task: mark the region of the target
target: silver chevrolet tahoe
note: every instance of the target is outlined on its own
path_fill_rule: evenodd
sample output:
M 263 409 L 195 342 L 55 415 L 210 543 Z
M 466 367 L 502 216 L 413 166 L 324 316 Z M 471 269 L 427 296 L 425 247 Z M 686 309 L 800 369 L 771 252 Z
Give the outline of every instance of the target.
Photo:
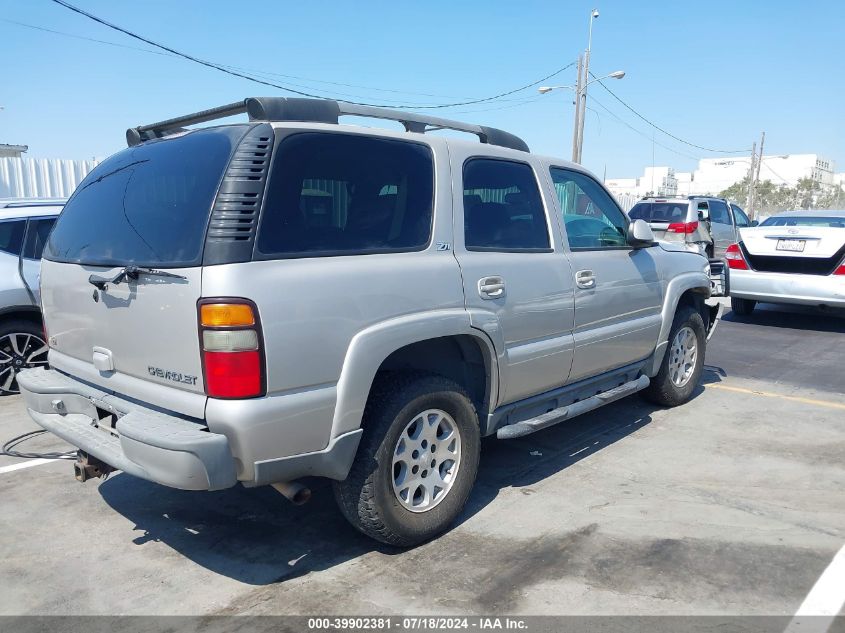
M 654 402 L 673 407 L 689 400 L 700 379 L 708 336 L 718 319 L 717 310 L 704 302 L 711 294 L 710 265 L 705 257 L 668 244 L 658 245 L 645 221 L 630 222 L 601 183 L 579 165 L 531 154 L 522 140 L 501 130 L 421 115 L 321 100 L 253 98 L 127 131 L 129 147 L 101 163 L 76 190 L 56 224 L 44 252 L 41 286 L 51 369 L 29 369 L 18 377 L 29 413 L 38 424 L 79 448 L 76 475 L 81 480 L 117 469 L 171 487 L 198 491 L 271 484 L 294 501 L 306 496 L 299 477 L 331 478 L 340 510 L 357 529 L 386 543 L 407 547 L 431 538 L 448 528 L 466 502 L 476 477 L 482 436 L 521 437 L 639 391 Z M 390 131 L 338 123 L 346 115 L 399 121 L 405 130 Z M 185 126 L 245 113 L 249 122 L 186 130 Z M 480 143 L 425 132 L 452 129 L 478 136 Z

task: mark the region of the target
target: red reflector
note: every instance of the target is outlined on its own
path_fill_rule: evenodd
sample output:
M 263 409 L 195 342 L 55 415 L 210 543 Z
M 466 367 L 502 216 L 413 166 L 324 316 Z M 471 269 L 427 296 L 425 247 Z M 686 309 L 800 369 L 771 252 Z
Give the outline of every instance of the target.
M 731 244 L 726 250 L 725 257 L 730 269 L 741 270 L 748 270 L 748 266 L 743 256 L 738 243 Z
M 695 232 L 697 229 L 699 224 L 696 220 L 696 222 L 676 223 L 670 223 L 666 230 L 669 232 L 684 234 L 689 234 Z
M 258 351 L 244 351 L 242 352 L 204 352 L 207 393 L 209 397 L 234 398 L 254 397 L 260 395 L 262 390 L 261 379 L 261 359 Z

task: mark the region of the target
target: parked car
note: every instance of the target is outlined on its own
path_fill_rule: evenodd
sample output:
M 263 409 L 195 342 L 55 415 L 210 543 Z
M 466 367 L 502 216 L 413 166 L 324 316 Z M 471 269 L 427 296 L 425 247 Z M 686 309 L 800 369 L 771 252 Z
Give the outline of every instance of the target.
M 750 315 L 758 302 L 810 305 L 824 307 L 845 307 L 845 211 L 791 211 L 771 216 L 756 228 L 742 228 L 740 240 L 729 247 L 727 254 L 728 265 L 731 270 L 731 304 L 734 312 L 741 315 Z
M 297 479 L 310 474 L 332 479 L 340 510 L 357 529 L 383 542 L 409 547 L 446 530 L 464 506 L 476 477 L 482 435 L 510 438 L 528 434 L 639 391 L 664 406 L 686 403 L 697 386 L 717 309 L 704 303 L 711 293 L 708 260 L 683 248 L 657 244 L 646 222 L 630 221 L 598 179 L 576 164 L 531 154 L 523 140 L 500 130 L 409 113 L 321 100 L 259 98 L 128 130 L 129 147 L 96 166 L 69 200 L 43 253 L 42 290 L 52 369 L 22 372 L 20 382 L 32 419 L 80 449 L 77 478 L 105 475 L 113 468 L 172 487 L 199 491 L 271 484 L 294 501 L 307 497 Z M 338 124 L 338 117 L 349 114 L 401 121 L 407 133 Z M 184 131 L 184 126 L 245 112 L 250 122 Z M 476 134 L 482 143 L 422 133 L 443 127 Z
M 702 196 L 678 197 L 653 197 L 649 196 L 637 203 L 629 212 L 630 219 L 642 219 L 648 222 L 657 239 L 681 243 L 700 250 L 710 258 L 723 259 L 728 246 L 737 241 L 738 229 L 752 225 L 746 214 L 739 206 L 721 198 Z
M 39 285 L 40 258 L 48 234 L 64 203 L 64 199 L 0 199 L 0 395 L 18 393 L 17 375 L 22 369 L 47 365 L 47 345 L 44 339 L 40 312 Z

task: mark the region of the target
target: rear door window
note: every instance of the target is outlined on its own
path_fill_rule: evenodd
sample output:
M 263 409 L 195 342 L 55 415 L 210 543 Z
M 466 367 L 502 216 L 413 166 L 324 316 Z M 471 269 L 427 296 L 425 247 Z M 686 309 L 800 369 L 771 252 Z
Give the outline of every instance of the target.
M 0 251 L 15 255 L 20 255 L 26 224 L 26 220 L 8 220 L 6 221 L 0 221 Z
M 27 231 L 23 252 L 23 257 L 35 260 L 40 260 L 49 234 L 57 218 L 44 218 L 42 219 L 30 219 Z
M 712 200 L 709 202 L 710 210 L 710 221 L 713 223 L 728 225 L 732 224 L 727 206 L 725 202 L 718 200 Z
M 544 251 L 551 250 L 547 218 L 533 170 L 528 164 L 498 159 L 472 158 L 463 165 L 463 185 L 465 245 L 468 250 L 514 251 Z
M 432 153 L 428 146 L 419 143 L 350 134 L 306 132 L 293 134 L 280 142 L 274 161 L 257 240 L 259 258 L 300 257 L 424 250 L 430 240 L 434 193 L 434 173 Z
M 61 213 L 44 251 L 45 258 L 57 261 L 91 265 L 113 266 L 130 264 L 159 267 L 179 267 L 196 265 L 200 263 L 211 207 L 234 146 L 247 130 L 246 126 L 227 126 L 192 132 L 181 136 L 148 142 L 119 152 L 98 165 L 82 182 Z

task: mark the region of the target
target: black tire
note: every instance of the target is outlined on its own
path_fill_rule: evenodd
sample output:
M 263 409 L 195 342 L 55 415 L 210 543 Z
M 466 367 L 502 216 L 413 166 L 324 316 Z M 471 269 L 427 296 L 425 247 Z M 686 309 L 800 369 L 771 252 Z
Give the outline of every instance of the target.
M 0 323 L 0 369 L 0 395 L 10 395 L 19 393 L 17 381 L 13 374 L 28 367 L 47 366 L 47 355 L 46 351 L 30 359 L 32 353 L 45 347 L 44 334 L 41 325 L 33 320 L 23 319 L 15 319 Z M 17 342 L 18 351 L 24 354 L 17 354 L 11 344 L 11 338 L 16 335 L 20 335 Z M 34 360 L 38 362 L 30 362 Z
M 458 384 L 439 376 L 420 374 L 395 373 L 380 377 L 374 386 L 364 413 L 364 432 L 349 475 L 344 481 L 334 482 L 335 498 L 343 514 L 352 525 L 365 534 L 379 541 L 395 546 L 410 547 L 431 539 L 445 531 L 453 522 L 465 505 L 476 478 L 480 452 L 480 433 L 477 413 L 470 399 Z M 413 512 L 402 505 L 393 489 L 394 468 L 393 463 L 394 451 L 400 438 L 414 418 L 428 409 L 439 409 L 450 415 L 460 436 L 460 461 L 453 482 L 442 499 L 426 511 Z
M 734 313 L 740 316 L 748 316 L 752 314 L 757 302 L 756 300 L 745 299 L 733 297 L 731 299 L 731 308 Z
M 699 383 L 703 369 L 706 346 L 706 332 L 704 322 L 700 313 L 688 306 L 683 306 L 677 311 L 669 335 L 667 348 L 658 373 L 651 381 L 650 385 L 642 393 L 643 397 L 656 404 L 672 407 L 680 405 L 688 401 Z M 673 343 L 679 331 L 685 327 L 689 327 L 695 336 L 697 351 L 691 374 L 686 382 L 681 386 L 676 385 L 671 376 L 670 365 L 673 354 Z

